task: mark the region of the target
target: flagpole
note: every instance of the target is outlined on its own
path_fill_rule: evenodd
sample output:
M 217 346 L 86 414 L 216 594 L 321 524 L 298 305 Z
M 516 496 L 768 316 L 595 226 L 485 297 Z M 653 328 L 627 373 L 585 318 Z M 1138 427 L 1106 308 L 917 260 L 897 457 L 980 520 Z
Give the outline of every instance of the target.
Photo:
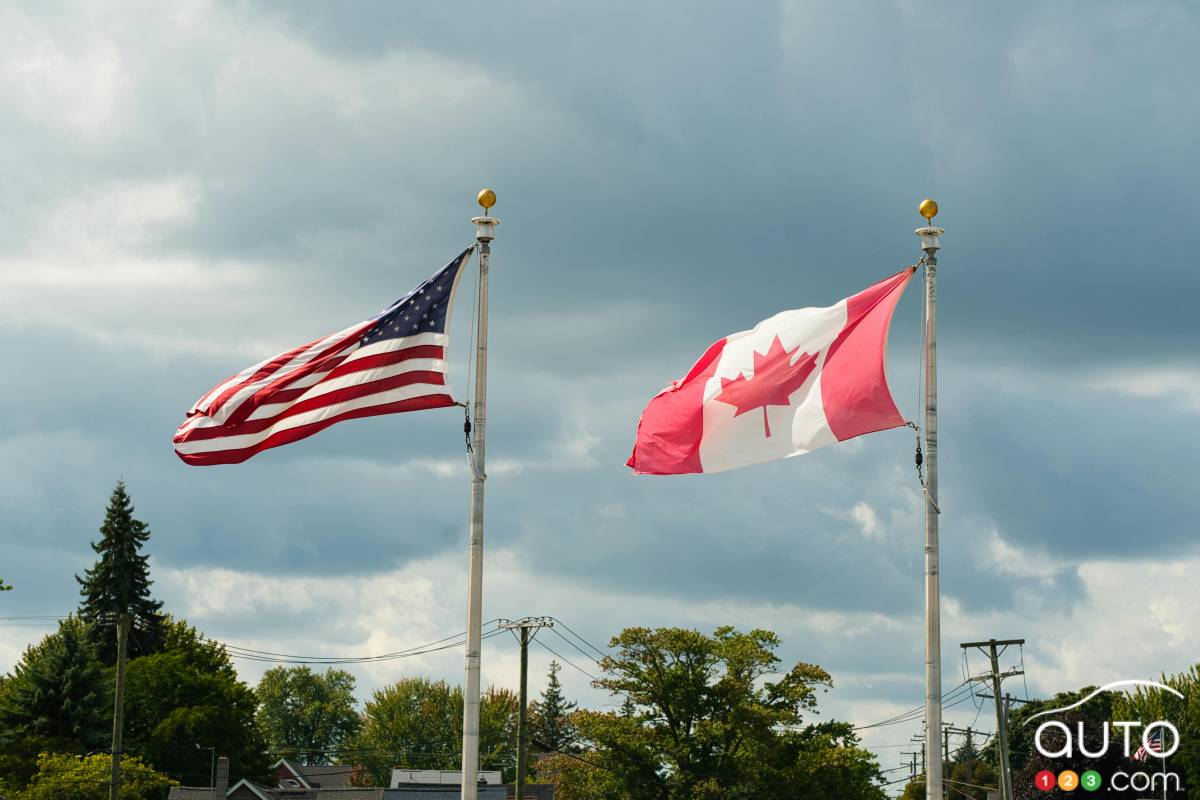
M 477 201 L 485 213 L 470 220 L 476 227 L 479 273 L 479 288 L 476 349 L 476 373 L 473 416 L 472 479 L 468 573 L 467 641 L 466 645 L 461 784 L 461 800 L 478 800 L 481 642 L 483 570 L 483 543 L 485 460 L 488 308 L 488 282 L 490 249 L 494 228 L 500 221 L 490 216 L 489 209 L 495 204 L 496 196 L 492 189 L 484 189 L 477 195 Z
M 925 400 L 924 437 L 925 547 L 925 713 L 928 762 L 926 766 L 926 800 L 944 800 L 942 754 L 936 740 L 942 727 L 939 536 L 938 522 L 937 421 L 936 299 L 936 280 L 937 254 L 943 229 L 932 226 L 932 219 L 939 213 L 937 203 L 927 198 L 920 204 L 919 212 L 926 220 L 927 225 L 914 231 L 921 239 L 925 268 Z

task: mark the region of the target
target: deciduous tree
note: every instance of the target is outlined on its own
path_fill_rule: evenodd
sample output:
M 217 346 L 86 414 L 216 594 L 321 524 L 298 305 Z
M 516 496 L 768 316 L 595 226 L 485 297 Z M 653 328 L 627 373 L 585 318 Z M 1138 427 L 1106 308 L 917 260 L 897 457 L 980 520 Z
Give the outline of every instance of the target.
M 14 800 L 107 800 L 109 793 L 111 757 L 105 753 L 82 756 L 58 753 L 44 753 L 39 757 L 37 771 L 26 789 L 17 793 Z M 121 756 L 122 777 L 120 793 L 121 800 L 165 800 L 170 787 L 176 783 L 166 776 L 154 770 L 137 757 Z
M 258 701 L 256 721 L 271 750 L 302 764 L 328 763 L 359 729 L 362 720 L 355 709 L 354 687 L 356 678 L 348 672 L 331 668 L 321 674 L 305 666 L 271 668 L 263 676 L 256 690 Z
M 254 720 L 256 699 L 252 689 L 240 680 L 222 646 L 204 640 L 186 622 L 165 619 L 162 651 L 131 660 L 127 669 L 125 725 L 125 749 L 144 758 L 151 766 L 184 783 L 210 774 L 210 755 L 207 749 L 213 747 L 231 759 L 231 774 L 254 778 L 267 772 L 266 745 Z
M 725 626 L 708 636 L 693 630 L 628 628 L 609 643 L 618 653 L 600 661 L 604 672 L 594 685 L 631 701 L 633 713 L 578 712 L 579 731 L 588 745 L 582 756 L 620 779 L 622 792 L 631 797 L 670 800 L 805 798 L 856 798 L 882 800 L 884 794 L 876 785 L 879 774 L 873 755 L 862 749 L 848 724 L 808 724 L 807 715 L 816 713 L 818 691 L 832 684 L 829 674 L 815 665 L 799 663 L 773 681 L 768 676 L 779 673 L 778 638 L 770 631 L 754 630 L 744 634 Z
M 387 785 L 392 766 L 415 769 L 457 769 L 461 762 L 463 695 L 461 688 L 444 682 L 415 677 L 402 679 L 394 684 L 375 691 L 365 706 L 363 726 L 343 760 L 361 763 L 366 767 L 368 779 L 376 785 Z M 515 762 L 515 734 L 518 700 L 514 692 L 506 689 L 490 688 L 482 695 L 480 717 L 480 769 L 503 769 L 506 779 L 511 779 Z

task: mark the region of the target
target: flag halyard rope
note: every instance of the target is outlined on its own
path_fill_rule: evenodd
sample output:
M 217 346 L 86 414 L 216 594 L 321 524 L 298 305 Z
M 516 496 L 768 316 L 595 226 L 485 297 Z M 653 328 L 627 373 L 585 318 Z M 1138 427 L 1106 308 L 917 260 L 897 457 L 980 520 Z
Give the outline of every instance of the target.
M 920 426 L 909 420 L 906 425 L 914 430 L 915 438 L 915 446 L 914 461 L 917 475 L 923 494 L 933 510 L 938 516 L 942 513 L 939 505 L 929 492 L 924 475 L 923 466 L 924 459 L 921 441 L 921 435 Z M 924 312 L 928 297 L 923 293 L 921 322 L 922 328 L 921 344 L 918 361 L 917 398 L 918 411 L 924 398 L 925 359 L 928 331 L 925 324 L 926 315 Z M 916 269 L 927 265 L 927 260 L 923 255 L 912 268 Z

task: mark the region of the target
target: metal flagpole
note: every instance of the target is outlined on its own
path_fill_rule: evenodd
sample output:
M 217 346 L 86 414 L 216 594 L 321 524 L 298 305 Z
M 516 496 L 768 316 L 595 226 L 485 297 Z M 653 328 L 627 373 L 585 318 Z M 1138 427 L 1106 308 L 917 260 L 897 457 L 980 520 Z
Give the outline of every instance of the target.
M 944 800 L 942 755 L 936 741 L 942 721 L 940 630 L 940 590 L 938 524 L 937 421 L 936 324 L 936 257 L 943 229 L 932 226 L 932 220 L 938 213 L 937 203 L 927 198 L 919 205 L 919 212 L 926 220 L 926 226 L 916 230 L 924 252 L 926 312 L 925 317 L 925 411 L 924 426 L 925 558 L 925 673 L 926 691 L 925 714 L 928 761 L 926 787 L 926 800 Z
M 472 482 L 468 574 L 468 609 L 464 699 L 461 788 L 461 800 L 478 800 L 481 637 L 482 615 L 484 491 L 485 471 L 488 287 L 490 249 L 494 228 L 500 222 L 488 212 L 497 200 L 492 189 L 484 189 L 476 197 L 485 214 L 473 218 L 478 246 L 479 286 L 476 351 L 476 376 L 473 417 Z

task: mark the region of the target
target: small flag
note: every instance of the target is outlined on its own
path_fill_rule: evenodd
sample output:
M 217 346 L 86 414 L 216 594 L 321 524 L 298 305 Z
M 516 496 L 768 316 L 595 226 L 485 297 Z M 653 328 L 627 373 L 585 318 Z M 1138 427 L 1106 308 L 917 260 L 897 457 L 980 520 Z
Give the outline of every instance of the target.
M 457 284 L 474 247 L 470 248 L 377 316 L 333 334 L 285 352 L 250 367 L 217 385 L 196 402 L 173 438 L 176 454 L 187 464 L 198 465 L 239 463 L 264 450 L 297 441 L 345 419 L 451 406 L 455 404 L 445 384 L 447 327 Z
M 758 324 L 753 330 L 733 334 L 712 345 L 684 378 L 673 382 L 650 401 L 642 415 L 629 465 L 637 474 L 676 474 L 717 472 L 760 462 L 795 456 L 838 441 L 905 424 L 888 390 L 884 368 L 887 335 L 893 310 L 916 268 L 907 269 L 833 306 L 784 311 Z
M 1149 737 L 1138 749 L 1131 758 L 1136 761 L 1147 761 L 1151 755 L 1159 757 L 1163 750 L 1162 743 L 1162 733 L 1161 729 L 1156 729 L 1151 733 Z

